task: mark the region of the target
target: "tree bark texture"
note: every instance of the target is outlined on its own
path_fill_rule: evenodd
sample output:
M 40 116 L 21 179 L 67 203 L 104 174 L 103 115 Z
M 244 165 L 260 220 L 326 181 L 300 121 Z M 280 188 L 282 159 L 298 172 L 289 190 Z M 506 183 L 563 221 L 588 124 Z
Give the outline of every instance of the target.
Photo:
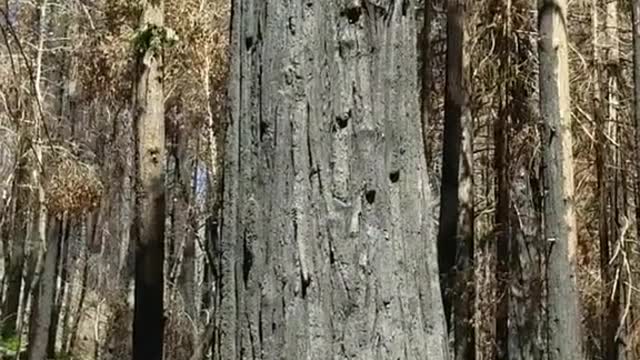
M 51 324 L 51 315 L 54 305 L 56 286 L 56 280 L 55 275 L 59 249 L 58 242 L 60 241 L 62 228 L 62 220 L 51 216 L 50 221 L 49 233 L 47 237 L 44 259 L 39 275 L 33 299 L 29 333 L 28 360 L 39 360 L 47 358 L 47 348 L 49 337 L 49 328 Z
M 438 240 L 439 269 L 441 274 L 445 317 L 453 330 L 455 359 L 473 359 L 475 355 L 475 337 L 473 327 L 473 247 L 474 240 L 473 229 L 473 195 L 472 164 L 473 124 L 467 105 L 467 95 L 465 91 L 465 69 L 464 0 L 449 0 L 447 4 L 447 47 L 444 133 L 443 138 L 442 176 Z
M 173 125 L 172 134 L 174 136 L 173 147 L 174 168 L 173 172 L 174 182 L 173 198 L 174 218 L 172 230 L 176 244 L 173 250 L 176 254 L 183 254 L 177 265 L 180 266 L 178 273 L 178 286 L 186 312 L 191 319 L 195 319 L 196 313 L 195 278 L 195 228 L 192 228 L 192 220 L 195 195 L 192 191 L 192 178 L 195 162 L 190 150 L 189 134 L 187 120 L 181 114 L 180 108 L 178 107 Z
M 434 10 L 431 1 L 424 1 L 423 20 L 418 47 L 420 50 L 420 71 L 421 89 L 420 93 L 421 117 L 422 129 L 424 141 L 424 150 L 428 169 L 432 162 L 430 147 L 426 140 L 429 134 L 430 125 L 429 120 L 429 116 L 431 109 L 431 95 L 433 72 L 431 58 L 432 54 L 431 45 L 431 35 L 432 19 Z
M 18 162 L 14 183 L 15 205 L 15 213 L 11 228 L 13 235 L 10 242 L 10 249 L 5 249 L 9 254 L 8 270 L 6 276 L 7 289 L 4 298 L 2 313 L 2 337 L 7 338 L 16 334 L 16 329 L 22 284 L 22 277 L 24 262 L 24 255 L 25 245 L 27 241 L 27 230 L 30 225 L 29 217 L 30 193 L 28 181 L 30 177 L 25 158 L 26 148 L 22 148 L 20 153 L 23 154 Z
M 633 50 L 633 76 L 634 80 L 633 91 L 634 96 L 633 105 L 633 113 L 635 129 L 635 155 L 636 159 L 635 164 L 636 169 L 635 190 L 636 224 L 640 224 L 640 137 L 640 0 L 632 0 L 631 4 L 632 10 L 632 28 Z M 640 239 L 640 226 L 637 226 L 637 230 L 636 239 Z M 634 250 L 638 251 L 638 246 L 636 245 Z M 637 278 L 632 279 L 636 280 Z
M 600 221 L 608 223 L 604 230 L 608 232 L 601 239 L 601 246 L 600 250 L 603 287 L 601 291 L 603 295 L 602 302 L 603 315 L 601 325 L 601 346 L 602 356 L 607 359 L 618 359 L 619 354 L 617 332 L 620 321 L 620 297 L 622 282 L 615 286 L 616 271 L 620 268 L 621 263 L 617 258 L 612 261 L 611 257 L 619 239 L 620 230 L 621 208 L 620 200 L 621 191 L 620 150 L 618 146 L 610 146 L 608 138 L 617 143 L 622 143 L 622 136 L 619 136 L 618 99 L 618 93 L 617 78 L 619 70 L 618 21 L 618 5 L 617 0 L 606 1 L 604 52 L 604 61 L 606 78 L 605 95 L 601 98 L 606 99 L 608 114 L 606 121 L 602 121 L 602 136 L 601 140 L 603 149 L 601 156 L 605 156 L 601 169 L 604 185 L 600 190 L 605 196 L 601 197 L 601 208 Z
M 582 359 L 582 329 L 577 288 L 576 264 L 577 256 L 577 240 L 574 195 L 574 182 L 570 109 L 567 20 L 567 0 L 540 0 L 539 5 L 539 45 L 540 107 L 542 122 L 542 142 L 545 186 L 544 213 L 545 240 L 548 244 L 547 258 L 548 296 L 548 343 L 550 360 L 561 360 Z
M 61 222 L 57 243 L 57 254 L 56 263 L 54 269 L 54 293 L 50 324 L 48 333 L 47 348 L 47 354 L 48 358 L 56 358 L 56 346 L 58 335 L 58 328 L 66 287 L 66 283 L 68 263 L 67 260 L 69 247 L 70 227 L 71 227 L 67 216 L 64 216 Z
M 538 202 L 539 197 L 540 159 L 536 151 L 540 141 L 536 128 L 539 117 L 538 94 L 538 83 L 535 69 L 537 48 L 536 23 L 527 16 L 536 6 L 527 0 L 514 0 L 512 4 L 512 24 L 509 50 L 512 55 L 512 75 L 511 96 L 509 111 L 511 119 L 508 165 L 510 169 L 509 189 L 510 193 L 509 220 L 511 241 L 509 249 L 509 276 L 508 351 L 510 360 L 546 360 L 545 332 L 546 333 L 544 265 L 545 244 L 542 240 L 542 224 L 540 220 L 542 208 Z
M 161 35 L 164 24 L 164 4 L 162 0 L 147 0 L 144 5 L 141 23 L 141 31 L 149 31 L 152 39 L 139 55 L 138 64 L 135 125 L 137 153 L 136 211 L 133 226 L 133 238 L 136 242 L 133 341 L 133 360 L 163 360 L 163 335 L 164 319 L 163 306 L 164 286 L 163 281 L 165 213 L 165 145 L 162 48 L 164 40 Z
M 495 192 L 496 203 L 495 220 L 496 244 L 496 277 L 498 302 L 496 308 L 496 360 L 510 360 L 509 347 L 509 332 L 510 268 L 511 227 L 509 212 L 511 203 L 510 194 L 510 140 L 511 112 L 512 108 L 511 93 L 511 79 L 513 75 L 511 47 L 511 0 L 507 0 L 506 4 L 501 1 L 497 2 L 495 17 L 500 18 L 498 47 L 501 54 L 499 70 L 501 74 L 506 79 L 501 82 L 499 108 L 494 129 L 496 185 Z
M 239 0 L 233 3 L 231 44 L 230 119 L 225 148 L 223 227 L 218 252 L 220 264 L 218 324 L 214 339 L 214 359 L 448 359 L 448 353 L 439 284 L 436 249 L 430 217 L 432 198 L 427 178 L 420 123 L 417 68 L 415 6 L 414 1 L 308 1 L 296 2 Z

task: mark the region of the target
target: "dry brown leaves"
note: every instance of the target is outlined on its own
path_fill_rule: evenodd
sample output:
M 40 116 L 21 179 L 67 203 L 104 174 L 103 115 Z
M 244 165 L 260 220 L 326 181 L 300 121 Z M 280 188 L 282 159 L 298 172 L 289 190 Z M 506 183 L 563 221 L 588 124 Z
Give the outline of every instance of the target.
M 50 159 L 47 162 L 44 183 L 48 210 L 53 214 L 61 214 L 65 212 L 72 215 L 78 215 L 85 211 L 90 211 L 98 207 L 103 190 L 103 185 L 95 168 L 88 164 L 84 163 L 65 150 L 56 149 L 53 153 L 48 154 Z

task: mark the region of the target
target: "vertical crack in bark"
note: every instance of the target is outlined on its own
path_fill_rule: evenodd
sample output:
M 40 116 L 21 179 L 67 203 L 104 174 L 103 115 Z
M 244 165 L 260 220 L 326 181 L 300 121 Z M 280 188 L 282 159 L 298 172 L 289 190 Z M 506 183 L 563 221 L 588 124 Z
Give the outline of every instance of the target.
M 314 162 L 311 148 L 312 148 L 310 132 L 311 120 L 311 108 L 309 103 L 307 100 L 306 105 L 306 135 L 307 151 L 309 171 L 309 180 L 314 174 L 319 173 L 319 166 L 317 169 L 314 165 Z
M 259 349 L 262 350 L 264 349 L 264 345 L 263 343 L 264 339 L 262 327 L 263 327 L 262 308 L 263 304 L 262 303 L 263 297 L 261 294 L 260 299 L 260 303 L 258 307 L 258 325 L 257 323 L 258 329 L 258 333 Z
M 250 312 L 245 312 L 246 320 L 247 321 L 249 338 L 251 353 L 251 359 L 255 360 L 259 359 L 259 349 L 256 349 L 256 345 L 252 329 L 251 329 L 254 324 L 252 322 L 250 318 Z
M 248 288 L 248 280 L 251 269 L 253 265 L 253 254 L 247 241 L 246 229 L 243 235 L 243 260 L 242 265 L 244 285 L 245 288 Z

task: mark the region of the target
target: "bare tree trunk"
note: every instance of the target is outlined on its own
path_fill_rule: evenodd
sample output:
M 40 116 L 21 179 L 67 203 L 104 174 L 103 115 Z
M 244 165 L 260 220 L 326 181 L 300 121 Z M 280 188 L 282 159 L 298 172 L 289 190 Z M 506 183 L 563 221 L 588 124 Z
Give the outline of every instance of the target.
M 163 311 L 164 281 L 163 271 L 164 259 L 165 199 L 165 147 L 163 81 L 162 67 L 163 63 L 163 47 L 167 36 L 164 30 L 164 2 L 160 0 L 149 0 L 144 3 L 143 13 L 140 24 L 140 39 L 147 38 L 148 43 L 140 40 L 138 64 L 135 126 L 137 149 L 137 171 L 135 220 L 133 226 L 133 232 L 136 243 L 135 274 L 135 296 L 133 331 L 133 360 L 162 360 L 163 354 L 164 315 Z
M 460 249 L 457 261 L 456 278 L 457 297 L 454 306 L 454 338 L 455 360 L 474 360 L 476 356 L 475 351 L 475 324 L 474 320 L 475 306 L 475 288 L 474 245 L 475 241 L 474 224 L 475 219 L 474 210 L 473 158 L 473 121 L 469 109 L 465 108 L 463 113 L 461 164 L 459 190 L 460 212 L 458 222 Z
M 47 236 L 46 232 L 48 215 L 46 205 L 43 178 L 43 153 L 42 134 L 45 120 L 42 116 L 43 97 L 41 87 L 43 57 L 48 17 L 47 12 L 48 4 L 47 0 L 43 0 L 39 5 L 39 29 L 34 81 L 34 90 L 35 96 L 33 104 L 33 110 L 36 119 L 35 124 L 36 137 L 34 147 L 37 167 L 33 171 L 38 197 L 37 210 L 35 216 L 35 240 L 31 257 L 37 257 L 36 266 L 35 281 L 32 287 L 32 302 L 29 329 L 29 346 L 27 356 L 29 360 L 38 360 L 46 358 L 46 350 L 52 305 L 55 288 L 54 275 L 57 256 L 57 242 L 58 222 L 51 230 L 51 236 Z
M 73 302 L 75 294 L 75 276 L 76 270 L 74 265 L 76 261 L 75 257 L 69 254 L 73 250 L 69 246 L 69 240 L 65 246 L 65 264 L 63 273 L 61 277 L 61 281 L 63 285 L 61 297 L 62 306 L 61 310 L 62 318 L 60 321 L 61 337 L 60 346 L 61 352 L 66 353 L 66 346 L 68 343 L 70 326 L 69 325 L 69 321 L 72 316 Z
M 20 300 L 24 260 L 24 252 L 27 241 L 27 230 L 30 225 L 29 217 L 30 193 L 28 184 L 29 176 L 29 171 L 27 168 L 26 155 L 22 150 L 31 151 L 21 147 L 19 151 L 21 155 L 19 160 L 13 189 L 15 205 L 15 212 L 11 234 L 10 249 L 4 249 L 9 252 L 6 275 L 7 288 L 4 299 L 2 311 L 2 337 L 7 338 L 16 335 L 16 330 Z
M 455 360 L 474 360 L 476 356 L 475 351 L 475 327 L 474 323 L 475 299 L 475 272 L 474 261 L 475 228 L 473 166 L 474 132 L 473 118 L 469 106 L 468 92 L 461 90 L 462 102 L 460 111 L 461 131 L 461 145 L 458 194 L 459 198 L 459 208 L 457 241 L 459 242 L 459 251 L 457 255 L 455 280 L 457 297 L 454 306 L 454 344 Z M 471 85 L 469 81 L 469 59 L 466 48 L 465 13 L 464 0 L 459 0 L 453 17 L 459 27 L 454 30 L 455 32 L 462 31 L 456 37 L 461 36 L 460 43 L 456 44 L 459 48 L 453 51 L 461 57 L 460 78 L 460 89 L 469 89 Z
M 32 309 L 29 336 L 28 360 L 41 360 L 47 358 L 47 347 L 49 336 L 49 330 L 51 323 L 51 316 L 54 304 L 56 283 L 55 278 L 55 271 L 58 257 L 59 243 L 61 237 L 62 225 L 62 219 L 51 217 L 51 225 L 46 243 L 45 257 L 41 272 L 37 282 L 37 289 L 34 295 Z
M 534 31 L 536 26 L 529 16 L 535 5 L 527 0 L 514 0 L 512 4 L 512 23 L 509 37 L 511 60 L 511 68 L 509 76 L 512 80 L 510 90 L 509 112 L 511 120 L 508 163 L 510 170 L 510 199 L 509 214 L 510 218 L 509 279 L 509 312 L 508 316 L 509 348 L 509 360 L 546 360 L 545 325 L 546 317 L 544 313 L 545 297 L 543 258 L 545 258 L 545 244 L 542 240 L 542 229 L 539 218 L 543 208 L 537 203 L 538 194 L 539 158 L 536 153 L 540 140 L 537 131 L 539 112 L 535 63 L 537 36 Z
M 89 252 L 90 234 L 87 230 L 87 216 L 84 214 L 82 223 L 81 238 L 84 239 L 84 244 L 82 254 L 82 260 L 83 266 L 81 272 L 81 282 L 78 304 L 73 316 L 73 321 L 68 333 L 68 342 L 64 343 L 65 353 L 70 353 L 74 350 L 78 333 L 79 325 L 83 315 L 86 296 L 88 285 L 89 259 L 90 257 Z
M 633 121 L 635 128 L 635 158 L 634 160 L 636 172 L 635 185 L 635 197 L 636 239 L 640 240 L 640 0 L 631 0 L 632 16 L 632 28 L 633 50 L 633 79 L 634 77 L 633 90 L 634 97 L 633 104 Z M 636 254 L 638 250 L 638 244 L 634 245 Z M 638 316 L 638 310 L 636 307 L 634 315 Z M 637 274 L 632 280 L 637 280 Z
M 511 106 L 511 84 L 512 70 L 510 44 L 511 38 L 511 0 L 507 0 L 505 5 L 501 1 L 496 8 L 496 16 L 501 17 L 499 46 L 501 55 L 500 64 L 500 74 L 504 77 L 500 91 L 499 111 L 494 129 L 495 153 L 495 165 L 497 184 L 495 189 L 496 207 L 495 219 L 496 235 L 496 255 L 497 259 L 496 276 L 498 302 L 496 312 L 496 360 L 510 360 L 509 347 L 510 270 L 511 256 L 510 250 L 511 244 L 511 235 L 510 212 L 511 201 L 510 196 L 510 154 L 509 150 Z
M 473 220 L 472 153 L 472 123 L 467 109 L 464 77 L 464 9 L 462 0 L 449 0 L 447 7 L 447 68 L 446 75 L 445 120 L 443 139 L 442 175 L 438 239 L 438 247 L 439 267 L 442 279 L 442 293 L 445 315 L 450 330 L 454 329 L 454 345 L 456 358 L 473 358 L 475 349 L 472 322 L 473 294 L 467 290 L 473 287 L 466 283 L 472 278 Z
M 368 1 L 343 3 L 324 1 L 285 3 L 273 0 L 258 2 L 243 0 L 233 2 L 231 42 L 230 121 L 225 150 L 223 227 L 220 243 L 220 305 L 215 340 L 214 359 L 420 359 L 448 359 L 445 325 L 442 313 L 435 243 L 432 238 L 431 199 L 420 128 L 416 54 L 415 1 L 389 2 L 381 7 Z
M 548 243 L 548 343 L 550 360 L 560 360 L 583 359 L 582 337 L 583 333 L 579 309 L 579 300 L 576 281 L 577 239 L 574 203 L 574 189 L 571 123 L 570 108 L 567 20 L 567 0 L 541 0 L 539 11 L 540 106 L 543 123 L 542 140 L 545 188 L 544 215 L 545 239 Z
M 447 11 L 447 58 L 445 112 L 445 124 L 443 138 L 442 179 L 440 207 L 440 225 L 438 229 L 438 247 L 439 263 L 442 280 L 442 289 L 445 314 L 450 330 L 453 334 L 455 359 L 475 359 L 475 337 L 473 324 L 474 308 L 474 285 L 473 249 L 474 245 L 473 184 L 472 172 L 473 154 L 473 124 L 467 105 L 467 99 L 465 77 L 466 61 L 465 57 L 464 4 L 463 0 L 448 0 Z
M 607 157 L 604 161 L 603 173 L 604 181 L 611 181 L 600 190 L 606 194 L 601 199 L 604 211 L 601 215 L 601 221 L 608 223 L 606 237 L 601 239 L 601 249 L 600 253 L 603 278 L 603 303 L 601 304 L 603 311 L 601 340 L 602 354 L 606 359 L 618 359 L 619 352 L 616 334 L 620 320 L 620 288 L 622 283 L 614 284 L 616 272 L 621 262 L 617 261 L 611 262 L 611 250 L 616 247 L 620 232 L 620 206 L 619 201 L 620 183 L 620 155 L 619 146 L 608 146 L 609 140 L 619 144 L 622 138 L 618 136 L 619 121 L 618 117 L 617 76 L 619 61 L 618 32 L 617 33 L 618 18 L 617 0 L 607 0 L 606 5 L 605 34 L 605 66 L 606 84 L 605 91 L 608 108 L 608 120 L 602 122 L 604 127 L 601 131 L 607 135 L 602 137 L 603 155 Z M 606 167 L 607 163 L 612 165 L 610 173 Z
M 59 287 L 57 293 L 54 290 L 54 297 L 53 308 L 51 312 L 51 317 L 48 338 L 47 353 L 49 358 L 56 358 L 56 347 L 60 315 L 66 291 L 67 273 L 67 262 L 69 247 L 70 221 L 66 217 L 62 220 L 61 231 L 59 235 L 58 248 L 58 257 L 56 260 L 56 267 L 54 275 L 54 283 L 58 285 L 58 278 L 60 278 Z

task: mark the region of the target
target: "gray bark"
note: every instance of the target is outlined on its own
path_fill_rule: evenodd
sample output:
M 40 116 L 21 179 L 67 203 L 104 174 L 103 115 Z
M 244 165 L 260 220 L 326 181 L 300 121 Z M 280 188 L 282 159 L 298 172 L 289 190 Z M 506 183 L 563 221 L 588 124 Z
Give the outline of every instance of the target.
M 234 2 L 231 41 L 230 121 L 225 150 L 223 226 L 218 255 L 220 259 L 219 301 L 213 358 L 219 359 L 447 359 L 448 355 L 430 211 L 432 200 L 428 182 L 420 125 L 415 38 L 416 32 L 414 1 L 342 2 L 314 1 L 294 2 L 241 0 Z
M 577 236 L 574 197 L 574 182 L 570 107 L 567 20 L 567 0 L 541 0 L 539 12 L 540 109 L 543 126 L 542 136 L 545 190 L 544 207 L 544 220 L 545 240 L 548 244 L 547 256 L 548 266 L 548 343 L 550 360 L 560 360 L 583 359 L 582 346 L 582 326 L 580 317 L 576 270 L 577 252 Z
M 539 360 L 546 359 L 545 324 L 546 318 L 545 314 L 544 249 L 541 218 L 542 208 L 539 202 L 539 170 L 540 162 L 536 149 L 540 141 L 535 128 L 539 119 L 538 94 L 538 83 L 535 69 L 537 46 L 536 36 L 532 35 L 536 24 L 527 17 L 534 5 L 526 0 L 517 0 L 512 4 L 513 14 L 513 33 L 516 37 L 512 42 L 512 48 L 515 74 L 511 92 L 513 97 L 510 108 L 513 130 L 511 147 L 513 155 L 509 157 L 512 171 L 510 184 L 511 202 L 509 211 L 511 240 L 509 268 L 510 272 L 509 305 L 509 355 L 511 360 Z M 518 45 L 514 50 L 514 43 Z
M 25 245 L 27 241 L 27 230 L 30 225 L 29 216 L 30 195 L 29 184 L 29 173 L 24 155 L 25 149 L 21 149 L 19 153 L 24 154 L 18 162 L 18 166 L 16 170 L 16 178 L 14 182 L 15 212 L 11 232 L 13 236 L 8 243 L 10 243 L 10 248 L 4 250 L 8 252 L 7 274 L 6 275 L 7 289 L 4 298 L 2 313 L 3 322 L 2 331 L 2 337 L 5 338 L 15 335 L 16 329 L 22 284 L 22 277 L 24 262 L 24 255 Z
M 609 232 L 603 238 L 608 244 L 601 243 L 600 254 L 602 267 L 603 295 L 603 313 L 601 323 L 601 349 L 603 358 L 610 359 L 618 359 L 621 352 L 617 331 L 620 323 L 621 309 L 620 294 L 623 281 L 616 285 L 615 274 L 622 264 L 618 258 L 612 260 L 611 258 L 620 236 L 621 218 L 625 213 L 621 211 L 622 207 L 620 201 L 623 185 L 620 181 L 622 177 L 620 150 L 618 146 L 607 146 L 609 141 L 603 136 L 602 141 L 604 148 L 603 154 L 605 158 L 602 169 L 606 185 L 602 190 L 604 197 L 603 209 L 600 220 L 608 223 L 604 230 Z M 616 0 L 606 1 L 606 9 L 603 53 L 605 62 L 606 85 L 602 99 L 606 99 L 607 108 L 607 120 L 602 122 L 602 130 L 611 141 L 618 143 L 623 141 L 623 137 L 619 135 L 620 127 L 618 112 L 618 90 L 617 79 L 619 72 L 618 17 L 618 4 Z
M 535 195 L 531 185 L 536 180 L 535 171 L 530 167 L 533 154 L 533 149 L 526 147 L 524 156 L 520 156 L 517 163 L 513 165 L 514 173 L 511 185 L 511 194 L 510 221 L 512 240 L 511 257 L 509 266 L 511 278 L 509 296 L 509 351 L 510 359 L 525 360 L 537 360 L 546 359 L 545 351 L 546 345 L 544 334 L 544 271 L 542 261 L 544 257 L 544 247 L 540 241 L 542 237 L 538 211 L 535 204 Z M 523 141 L 536 142 L 530 137 L 526 137 Z
M 51 324 L 51 315 L 54 305 L 56 285 L 55 272 L 58 257 L 59 243 L 62 227 L 62 220 L 52 217 L 49 219 L 54 224 L 50 224 L 48 238 L 46 242 L 46 248 L 42 268 L 37 283 L 36 291 L 34 293 L 30 325 L 29 336 L 28 360 L 41 360 L 47 358 L 47 348 L 49 336 L 49 328 Z
M 496 206 L 495 215 L 496 249 L 496 268 L 497 300 L 495 326 L 496 336 L 496 360 L 507 360 L 511 358 L 509 351 L 509 340 L 510 334 L 508 330 L 509 319 L 510 297 L 509 285 L 511 273 L 509 265 L 511 256 L 510 251 L 512 239 L 509 211 L 511 202 L 509 189 L 511 180 L 510 156 L 512 156 L 510 146 L 511 139 L 510 130 L 513 121 L 511 112 L 514 107 L 510 98 L 511 86 L 511 78 L 513 74 L 512 57 L 510 45 L 512 33 L 511 14 L 512 10 L 511 1 L 507 0 L 505 5 L 502 1 L 495 2 L 495 11 L 494 15 L 501 29 L 497 43 L 501 53 L 499 71 L 504 78 L 500 83 L 498 116 L 495 121 L 494 130 L 496 184 L 495 191 Z
M 133 360 L 163 360 L 164 310 L 164 276 L 163 271 L 164 257 L 165 209 L 165 128 L 164 121 L 163 68 L 164 24 L 164 2 L 160 0 L 143 0 L 143 12 L 140 23 L 140 31 L 145 33 L 150 39 L 147 44 L 140 44 L 137 62 L 136 114 L 135 121 L 137 157 L 136 207 L 132 241 L 136 241 L 133 339 Z

